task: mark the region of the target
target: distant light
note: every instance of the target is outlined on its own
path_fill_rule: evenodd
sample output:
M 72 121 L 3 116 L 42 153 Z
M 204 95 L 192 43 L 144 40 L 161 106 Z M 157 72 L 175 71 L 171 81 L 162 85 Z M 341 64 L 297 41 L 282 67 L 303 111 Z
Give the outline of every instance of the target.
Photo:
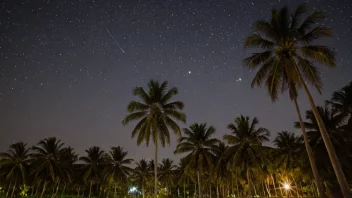
M 283 186 L 285 190 L 290 190 L 291 188 L 290 184 L 286 183 L 284 183 Z
M 191 74 L 191 71 L 188 71 L 188 74 Z

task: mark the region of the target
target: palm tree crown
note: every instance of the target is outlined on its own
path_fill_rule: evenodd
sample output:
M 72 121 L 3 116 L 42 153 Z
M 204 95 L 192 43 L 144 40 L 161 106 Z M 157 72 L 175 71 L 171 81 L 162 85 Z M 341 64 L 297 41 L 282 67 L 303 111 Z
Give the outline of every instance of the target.
M 301 16 L 307 12 L 306 5 L 300 5 L 291 15 L 286 6 L 279 10 L 273 9 L 270 21 L 259 20 L 254 25 L 256 33 L 248 37 L 245 43 L 245 47 L 250 48 L 258 48 L 263 51 L 255 53 L 244 60 L 247 67 L 251 69 L 259 69 L 256 74 L 252 82 L 252 86 L 259 85 L 263 83 L 267 86 L 269 94 L 273 100 L 277 100 L 279 89 L 286 90 L 292 81 L 295 85 L 302 86 L 301 76 L 305 81 L 310 82 L 319 92 L 322 86 L 319 70 L 313 65 L 312 61 L 332 67 L 336 65 L 334 53 L 331 49 L 325 46 L 312 44 L 315 40 L 325 37 L 331 37 L 332 33 L 331 29 L 323 26 L 315 25 L 325 18 L 322 12 L 316 11 L 306 17 L 303 21 Z
M 106 155 L 104 166 L 104 174 L 107 179 L 110 183 L 115 182 L 125 182 L 127 181 L 127 177 L 131 174 L 132 170 L 132 169 L 127 166 L 131 164 L 133 160 L 131 159 L 126 159 L 128 152 L 124 151 L 122 147 L 118 146 L 119 147 L 112 147 L 111 150 L 107 156 Z
M 6 177 L 7 180 L 13 178 L 17 179 L 20 176 L 24 185 L 26 183 L 27 171 L 29 165 L 30 157 L 30 150 L 25 143 L 21 142 L 16 142 L 18 143 L 11 144 L 9 149 L 8 152 L 4 152 L 0 153 L 0 168 L 3 168 L 7 170 Z
M 155 143 L 159 137 L 163 146 L 166 144 L 170 144 L 170 138 L 169 127 L 173 130 L 175 134 L 180 135 L 180 131 L 179 127 L 173 119 L 180 121 L 185 122 L 186 118 L 185 114 L 180 111 L 184 108 L 184 104 L 180 101 L 170 102 L 170 99 L 178 93 L 177 87 L 173 87 L 167 91 L 167 81 L 162 82 L 160 85 L 158 81 L 151 80 L 148 84 L 148 92 L 145 91 L 143 87 L 137 87 L 133 89 L 133 95 L 139 97 L 143 102 L 135 101 L 129 102 L 127 109 L 131 113 L 124 118 L 122 122 L 125 125 L 134 120 L 139 120 L 132 133 L 132 138 L 138 135 L 137 140 L 137 144 L 140 145 L 144 140 L 148 146 L 150 138 L 151 136 Z

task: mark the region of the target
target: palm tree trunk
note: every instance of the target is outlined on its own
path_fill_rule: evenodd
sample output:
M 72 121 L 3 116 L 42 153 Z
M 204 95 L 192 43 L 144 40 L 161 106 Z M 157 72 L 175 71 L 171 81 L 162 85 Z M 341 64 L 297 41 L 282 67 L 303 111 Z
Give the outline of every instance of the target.
M 113 197 L 115 198 L 116 196 L 116 189 L 117 187 L 115 183 L 114 185 L 114 193 Z
M 58 186 L 57 184 L 55 195 L 54 193 L 53 197 L 57 197 L 57 195 L 60 185 L 60 181 L 58 181 Z
M 272 174 L 271 176 L 273 183 L 275 194 L 275 196 L 278 196 L 277 190 L 274 177 L 273 176 Z
M 217 180 L 216 186 L 216 190 L 217 198 L 219 198 L 219 185 Z
M 252 197 L 252 192 L 251 185 L 250 176 L 249 169 L 248 166 L 246 171 L 247 173 L 248 190 L 248 197 L 252 198 L 250 197 Z
M 10 193 L 12 183 L 12 179 L 11 178 L 10 183 L 7 190 L 6 197 L 8 197 L 9 191 Z
M 158 194 L 157 190 L 158 190 L 157 186 L 158 182 L 157 170 L 158 166 L 158 135 L 155 139 L 155 154 L 154 158 L 155 156 L 154 161 L 154 181 L 155 179 L 154 184 L 154 198 L 157 198 L 157 194 Z
M 62 198 L 65 192 L 66 187 L 66 183 L 64 183 L 63 191 L 62 192 L 61 196 Z
M 183 184 L 183 192 L 184 198 L 186 197 L 185 190 L 185 181 Z M 143 196 L 143 198 L 144 198 L 144 197 Z
M 36 189 L 35 196 L 37 196 L 37 194 L 38 194 L 41 182 L 38 183 L 40 184 L 38 184 Z
M 311 168 L 315 179 L 315 183 L 319 192 L 319 194 L 320 198 L 324 198 L 326 197 L 319 173 L 317 169 L 314 155 L 312 150 L 309 144 L 309 140 L 304 125 L 299 108 L 296 97 L 295 99 L 294 97 L 293 101 L 295 105 L 298 116 L 298 117 L 304 140 L 305 147 L 307 152 L 310 163 Z
M 99 192 L 99 193 L 98 197 L 101 197 L 102 190 L 102 186 L 100 185 L 99 184 L 99 190 L 98 188 Z
M 338 159 L 333 145 L 328 134 L 323 121 L 320 116 L 310 92 L 308 89 L 306 84 L 299 70 L 295 60 L 291 57 L 295 65 L 295 68 L 299 76 L 301 84 L 302 84 L 305 92 L 307 96 L 314 115 L 315 117 L 320 130 L 319 130 L 323 140 L 330 159 L 332 165 L 339 184 L 343 195 L 346 198 L 350 198 L 352 197 L 352 193 L 350 189 L 346 178 Z
M 90 198 L 91 197 L 92 183 L 93 182 L 90 182 L 90 186 L 89 193 L 88 197 Z
M 14 183 L 13 189 L 11 194 L 11 198 L 13 197 L 15 190 L 17 181 L 16 183 L 16 179 L 15 181 L 15 185 Z
M 144 181 L 142 179 L 142 197 L 145 198 L 145 194 L 144 185 Z
M 198 194 L 199 198 L 202 198 L 202 195 L 201 192 L 202 194 L 201 189 L 200 174 L 199 170 L 197 170 L 197 171 L 197 175 L 198 187 Z
M 271 193 L 269 187 L 270 184 L 265 181 L 264 184 L 269 197 L 271 197 Z M 268 186 L 268 184 L 269 184 L 269 185 Z
M 210 185 L 209 192 L 209 197 L 212 198 L 212 190 Z
M 80 187 L 78 187 L 77 193 L 77 197 L 79 197 L 80 193 Z
M 42 192 L 40 198 L 42 198 L 46 189 L 46 186 L 47 182 L 45 181 L 44 183 Z

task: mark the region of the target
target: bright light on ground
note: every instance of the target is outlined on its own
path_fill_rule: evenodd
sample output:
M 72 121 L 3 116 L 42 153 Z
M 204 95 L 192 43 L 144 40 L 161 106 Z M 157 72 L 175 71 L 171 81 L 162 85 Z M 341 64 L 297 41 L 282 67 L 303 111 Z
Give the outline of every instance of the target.
M 290 184 L 286 183 L 284 183 L 283 186 L 285 190 L 290 190 L 291 188 Z

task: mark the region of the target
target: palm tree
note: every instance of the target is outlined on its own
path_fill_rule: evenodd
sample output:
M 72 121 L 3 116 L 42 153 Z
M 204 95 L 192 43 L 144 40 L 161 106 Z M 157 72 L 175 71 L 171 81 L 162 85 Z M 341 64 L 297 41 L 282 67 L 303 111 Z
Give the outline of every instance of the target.
M 64 144 L 59 140 L 54 137 L 50 137 L 40 141 L 37 145 L 32 148 L 34 152 L 32 155 L 34 160 L 33 161 L 33 166 L 35 167 L 34 172 L 36 178 L 41 178 L 44 180 L 44 184 L 41 196 L 42 198 L 46 189 L 47 181 L 51 179 L 54 184 L 56 185 L 58 190 L 60 183 L 60 179 L 63 175 L 62 169 L 60 165 L 60 153 Z
M 124 151 L 122 147 L 118 146 L 119 147 L 112 147 L 110 152 L 106 156 L 104 165 L 105 165 L 103 173 L 104 177 L 107 179 L 108 183 L 114 183 L 114 197 L 116 197 L 116 189 L 117 185 L 115 185 L 119 182 L 125 182 L 126 184 L 128 176 L 132 173 L 132 169 L 127 166 L 131 164 L 133 160 L 131 159 L 126 159 L 128 152 Z
M 194 123 L 188 128 L 183 129 L 185 136 L 181 137 L 174 153 L 176 154 L 185 153 L 189 154 L 184 158 L 188 162 L 187 169 L 194 169 L 196 170 L 198 186 L 198 193 L 199 197 L 202 197 L 200 174 L 202 174 L 204 170 L 210 170 L 214 165 L 214 155 L 216 151 L 214 147 L 220 141 L 215 138 L 212 138 L 215 132 L 215 128 L 212 126 L 207 127 L 205 123 L 197 124 L 199 123 Z
M 301 147 L 303 142 L 302 138 L 297 136 L 293 133 L 291 132 L 283 131 L 278 133 L 277 137 L 275 138 L 273 142 L 274 144 L 278 149 L 275 150 L 274 155 L 274 159 L 277 163 L 278 167 L 281 167 L 286 172 L 294 169 L 298 167 L 299 163 L 299 159 L 301 154 Z
M 89 193 L 89 198 L 91 195 L 92 185 L 95 184 L 99 183 L 101 179 L 101 173 L 103 169 L 105 160 L 104 155 L 105 153 L 100 147 L 94 146 L 84 151 L 88 154 L 85 156 L 80 157 L 80 160 L 84 162 L 84 173 L 83 177 L 84 181 L 89 181 L 90 186 Z
M 347 168 L 352 166 L 351 161 L 347 158 L 350 156 L 342 154 L 349 148 L 344 135 L 344 116 L 340 114 L 336 114 L 334 109 L 327 108 L 329 106 L 322 107 L 318 106 L 317 108 L 321 118 L 322 118 L 323 122 L 327 129 L 329 137 L 332 141 L 333 144 L 339 155 L 339 161 L 343 162 L 342 164 Z M 328 155 L 326 148 L 324 145 L 324 141 L 319 131 L 320 129 L 316 118 L 311 110 L 306 112 L 306 117 L 307 121 L 304 123 L 304 127 L 308 130 L 307 132 L 310 142 L 310 144 L 317 154 L 320 156 L 318 160 L 320 169 L 325 171 L 320 171 L 325 174 L 325 181 L 329 180 L 330 183 L 333 179 L 329 175 L 330 164 L 326 160 L 323 156 Z M 295 127 L 300 128 L 299 122 L 295 122 Z
M 188 185 L 191 179 L 193 182 L 194 178 L 193 180 L 191 173 L 187 170 L 188 163 L 187 159 L 183 158 L 181 158 L 178 165 L 176 172 L 178 186 L 179 185 L 183 187 L 183 197 L 186 198 L 186 185 Z
M 164 159 L 162 159 L 162 161 L 160 165 L 159 166 L 159 180 L 163 183 L 167 190 L 168 196 L 169 196 L 171 192 L 171 188 L 170 188 L 174 183 L 175 169 L 176 171 L 177 166 L 173 164 L 174 162 L 168 158 Z
M 20 142 L 15 143 L 10 145 L 10 149 L 6 152 L 4 152 L 0 153 L 0 168 L 3 170 L 9 170 L 3 173 L 7 174 L 6 175 L 6 180 L 7 180 L 11 179 L 11 183 L 13 179 L 14 180 L 14 184 L 12 193 L 11 197 L 13 197 L 14 191 L 16 187 L 17 181 L 17 180 L 20 176 L 23 185 L 26 185 L 26 179 L 29 166 L 30 154 L 30 150 L 25 143 L 21 142 Z
M 323 26 L 316 26 L 316 24 L 325 18 L 322 12 L 317 11 L 311 14 L 300 24 L 300 19 L 302 14 L 306 13 L 306 6 L 301 4 L 292 15 L 285 6 L 281 10 L 273 9 L 270 21 L 258 20 L 254 25 L 256 31 L 262 34 L 254 34 L 248 37 L 245 43 L 245 47 L 250 48 L 262 48 L 263 52 L 253 54 L 245 59 L 245 64 L 251 69 L 259 68 L 257 73 L 252 82 L 252 86 L 259 85 L 265 83 L 268 89 L 269 94 L 272 100 L 277 100 L 279 89 L 285 90 L 289 87 L 286 85 L 292 82 L 299 87 L 303 86 L 305 92 L 307 96 L 313 112 L 319 124 L 320 132 L 322 136 L 341 188 L 345 197 L 352 197 L 347 181 L 336 155 L 335 151 L 322 120 L 317 110 L 313 99 L 305 81 L 310 83 L 320 92 L 322 85 L 318 69 L 313 65 L 312 61 L 332 67 L 336 66 L 334 52 L 326 46 L 311 44 L 316 40 L 323 37 L 331 37 L 332 33 L 331 29 Z
M 66 189 L 66 186 L 67 184 L 72 182 L 74 173 L 77 171 L 78 171 L 76 167 L 75 169 L 75 164 L 78 160 L 78 155 L 75 153 L 73 148 L 71 147 L 68 147 L 61 149 L 59 155 L 59 161 L 60 167 L 62 171 L 63 175 L 62 179 L 64 183 L 64 188 L 63 186 L 62 194 L 64 194 Z
M 228 184 L 229 181 L 232 181 L 232 175 L 231 171 L 227 168 L 228 158 L 229 157 L 225 155 L 226 152 L 229 147 L 223 142 L 219 142 L 217 146 L 216 144 L 215 155 L 215 160 L 216 164 L 211 173 L 216 185 L 216 194 L 218 198 L 219 196 L 219 188 L 220 184 Z
M 349 84 L 344 87 L 339 91 L 333 93 L 331 100 L 327 102 L 333 105 L 332 106 L 335 112 L 341 114 L 341 116 L 346 117 L 348 121 L 347 124 L 348 129 L 351 130 L 352 130 L 352 82 L 349 83 Z
M 132 179 L 133 180 L 137 182 L 139 184 L 141 184 L 143 198 L 145 198 L 145 184 L 147 180 L 150 176 L 148 164 L 149 163 L 145 160 L 143 159 L 138 162 L 136 162 L 136 166 L 133 172 Z
M 139 121 L 132 132 L 132 137 L 137 136 L 137 144 L 139 145 L 145 140 L 147 147 L 151 136 L 155 145 L 155 156 L 154 163 L 158 165 L 158 144 L 159 141 L 164 148 L 165 144 L 170 144 L 170 137 L 169 128 L 177 135 L 180 136 L 181 132 L 179 127 L 173 119 L 180 121 L 185 122 L 186 118 L 185 114 L 180 111 L 184 108 L 184 104 L 180 101 L 170 102 L 170 99 L 178 93 L 178 89 L 175 87 L 167 90 L 168 81 L 165 81 L 160 84 L 158 81 L 150 80 L 148 84 L 148 92 L 145 91 L 143 87 L 137 87 L 133 89 L 133 95 L 139 97 L 143 102 L 135 101 L 129 102 L 127 109 L 130 114 L 125 117 L 122 122 L 125 125 L 134 120 L 139 120 Z M 157 198 L 157 165 L 154 168 L 154 197 Z
M 316 165 L 316 161 L 311 147 L 309 143 L 309 139 L 305 129 L 300 110 L 297 100 L 298 96 L 298 94 L 295 82 L 291 81 L 293 82 L 288 83 L 289 95 L 295 106 L 298 117 L 300 127 L 302 131 L 302 135 L 303 137 L 305 148 L 307 152 L 308 157 L 315 181 L 315 186 L 316 184 L 319 194 L 320 198 L 326 198 L 325 193 L 321 179 L 321 178 Z
M 262 143 L 269 141 L 269 131 L 265 128 L 261 127 L 257 129 L 256 126 L 259 122 L 257 118 L 253 118 L 251 122 L 249 117 L 241 115 L 235 119 L 235 122 L 228 125 L 228 129 L 232 130 L 232 134 L 228 135 L 224 135 L 224 139 L 231 145 L 228 150 L 227 153 L 232 156 L 232 163 L 228 164 L 229 168 L 235 169 L 233 167 L 239 166 L 246 171 L 248 186 L 248 196 L 252 197 L 251 181 L 250 176 L 250 169 L 257 168 L 262 164 L 263 158 L 261 154 L 264 148 Z

